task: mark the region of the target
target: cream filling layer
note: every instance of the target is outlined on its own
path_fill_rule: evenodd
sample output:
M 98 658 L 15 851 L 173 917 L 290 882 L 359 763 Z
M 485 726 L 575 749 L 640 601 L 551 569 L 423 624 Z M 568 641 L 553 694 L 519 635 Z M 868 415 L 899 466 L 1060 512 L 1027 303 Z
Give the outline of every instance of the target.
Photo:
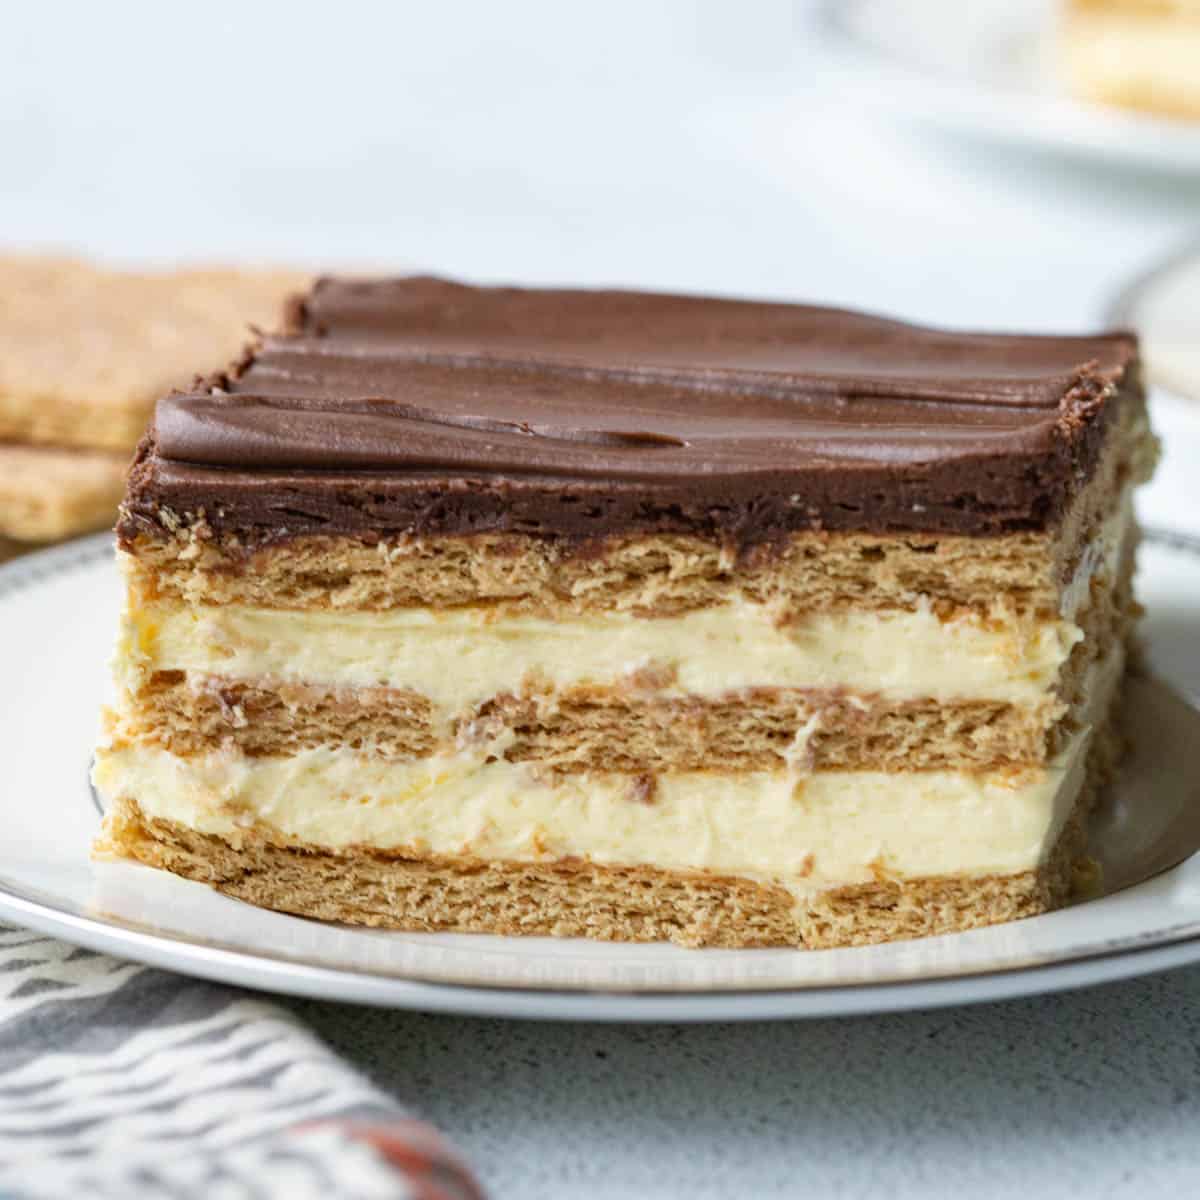
M 1071 620 L 995 620 L 966 615 L 943 621 L 928 605 L 913 611 L 823 613 L 792 623 L 779 623 L 764 605 L 740 601 L 668 618 L 646 619 L 619 613 L 563 620 L 492 614 L 488 609 L 401 609 L 376 613 L 297 612 L 236 606 L 201 608 L 155 603 L 126 613 L 117 659 L 121 679 L 131 690 L 152 670 L 179 670 L 228 678 L 273 679 L 345 687 L 380 686 L 416 691 L 445 711 L 460 711 L 499 695 L 534 686 L 559 690 L 585 685 L 613 686 L 651 670 L 666 694 L 715 696 L 752 687 L 839 688 L 897 698 L 990 699 L 1021 703 L 1042 700 L 1082 633 Z
M 134 801 L 145 814 L 236 842 L 243 831 L 259 825 L 287 838 L 333 849 L 361 847 L 536 862 L 572 855 L 602 863 L 719 872 L 779 883 L 799 897 L 824 888 L 869 881 L 883 873 L 903 877 L 1006 874 L 1034 869 L 1053 848 L 1082 790 L 1092 726 L 1109 712 L 1123 674 L 1126 654 L 1119 644 L 1089 668 L 1081 727 L 1057 758 L 1044 766 L 993 772 L 837 772 L 671 773 L 660 775 L 647 801 L 631 776 L 608 772 L 549 777 L 528 765 L 489 760 L 486 747 L 407 763 L 391 763 L 336 749 L 312 749 L 287 758 L 247 758 L 231 749 L 189 759 L 115 734 L 97 753 L 94 783 L 109 802 Z
M 1081 733 L 1058 759 L 1044 767 L 993 773 L 925 772 L 831 772 L 802 776 L 787 770 L 736 774 L 698 772 L 661 775 L 650 801 L 640 800 L 630 775 L 596 773 L 540 778 L 525 765 L 460 753 L 395 765 L 337 749 L 311 749 L 287 758 L 244 758 L 230 751 L 183 759 L 157 747 L 129 743 L 100 753 L 95 770 L 96 785 L 109 800 L 135 800 L 145 814 L 232 839 L 255 824 L 313 845 L 332 848 L 366 847 L 422 853 L 534 862 L 572 855 L 601 863 L 701 870 L 776 880 L 807 889 L 869 880 L 879 872 L 901 876 L 1005 874 L 1032 869 L 1046 855 L 1075 801 L 1081 782 L 1087 733 Z
M 108 801 L 134 800 L 145 814 L 232 840 L 255 825 L 289 838 L 332 849 L 361 847 L 490 859 L 541 861 L 572 855 L 602 863 L 720 872 L 780 883 L 797 893 L 870 880 L 882 873 L 900 876 L 1008 874 L 1033 869 L 1048 855 L 1075 805 L 1084 779 L 1091 725 L 1108 711 L 1124 670 L 1124 650 L 1119 646 L 1089 669 L 1085 723 L 1055 760 L 1041 767 L 991 772 L 835 772 L 671 773 L 660 775 L 649 801 L 640 795 L 635 777 L 609 772 L 550 777 L 527 765 L 487 759 L 487 748 L 392 764 L 340 749 L 312 749 L 287 758 L 247 758 L 232 750 L 187 759 L 117 735 L 97 753 L 94 782 Z
M 481 605 L 447 609 L 404 608 L 381 612 L 308 612 L 237 606 L 199 606 L 130 600 L 117 653 L 118 678 L 132 691 L 153 670 L 184 670 L 201 676 L 303 682 L 336 687 L 382 686 L 418 692 L 449 716 L 508 692 L 619 685 L 630 678 L 653 678 L 664 695 L 713 697 L 750 688 L 838 688 L 895 699 L 988 700 L 1033 704 L 1044 700 L 1082 633 L 1075 621 L 1095 575 L 1113 572 L 1133 518 L 1127 495 L 1086 551 L 1063 594 L 1062 611 L 1054 621 L 1015 616 L 999 603 L 991 615 L 963 612 L 943 619 L 927 601 L 912 610 L 852 610 L 787 618 L 773 607 L 742 599 L 672 617 L 645 618 L 615 611 L 561 620 L 523 615 Z

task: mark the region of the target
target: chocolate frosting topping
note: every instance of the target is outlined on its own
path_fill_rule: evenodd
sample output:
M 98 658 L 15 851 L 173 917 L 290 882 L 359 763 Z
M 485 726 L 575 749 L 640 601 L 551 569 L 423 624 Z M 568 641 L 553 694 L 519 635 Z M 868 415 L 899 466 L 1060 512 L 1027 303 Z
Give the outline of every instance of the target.
M 132 479 L 126 521 L 144 529 L 163 505 L 179 513 L 203 509 L 209 523 L 253 541 L 317 532 L 376 535 L 501 530 L 576 537 L 642 530 L 714 533 L 746 543 L 800 528 L 997 532 L 1042 526 L 1059 513 L 1093 463 L 1113 396 L 1125 385 L 1137 350 L 1132 336 L 1040 337 L 950 333 L 838 310 L 638 293 L 473 288 L 427 277 L 369 282 L 322 280 L 293 310 L 284 333 L 266 337 L 235 370 L 192 393 L 165 397 Z

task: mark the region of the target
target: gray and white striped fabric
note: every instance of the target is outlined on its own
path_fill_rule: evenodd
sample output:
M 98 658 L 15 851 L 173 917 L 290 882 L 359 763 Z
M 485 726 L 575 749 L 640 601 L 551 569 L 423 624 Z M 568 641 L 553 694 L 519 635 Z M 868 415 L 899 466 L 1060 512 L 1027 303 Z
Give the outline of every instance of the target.
M 340 1060 L 287 1012 L 243 992 L 123 962 L 24 931 L 0 926 L 0 1197 L 15 1200 L 70 1197 L 131 1200 L 181 1198 L 324 1200 L 470 1200 L 481 1195 L 470 1174 L 431 1128 L 411 1119 Z

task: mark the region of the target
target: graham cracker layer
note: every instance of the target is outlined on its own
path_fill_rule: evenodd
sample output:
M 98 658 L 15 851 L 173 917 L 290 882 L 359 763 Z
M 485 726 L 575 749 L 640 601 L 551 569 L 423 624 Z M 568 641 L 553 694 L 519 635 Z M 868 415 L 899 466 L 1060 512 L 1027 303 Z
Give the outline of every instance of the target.
M 180 672 L 158 672 L 136 693 L 133 714 L 126 717 L 130 737 L 159 744 L 179 755 L 201 754 L 231 744 L 250 756 L 280 756 L 319 746 L 342 745 L 385 758 L 402 760 L 427 756 L 448 744 L 497 742 L 508 761 L 535 761 L 557 770 L 609 769 L 622 771 L 767 770 L 779 768 L 794 749 L 813 769 L 894 770 L 935 769 L 1042 761 L 1048 726 L 1060 707 L 1052 698 L 1038 711 L 988 700 L 948 705 L 929 699 L 896 706 L 831 692 L 763 688 L 725 698 L 639 699 L 615 689 L 578 689 L 552 695 L 497 698 L 457 721 L 443 734 L 425 697 L 393 689 L 333 689 L 290 684 L 262 687 L 235 680 L 189 680 Z M 798 732 L 815 716 L 819 723 L 805 745 L 796 746 Z
M 131 452 L 140 436 L 156 399 L 174 386 L 187 386 L 198 372 L 214 369 L 237 356 L 247 339 L 251 325 L 275 326 L 287 296 L 304 288 L 309 277 L 299 272 L 202 269 L 157 273 L 110 270 L 72 259 L 11 256 L 0 258 L 0 439 Z
M 614 537 L 588 546 L 515 535 L 407 539 L 371 544 L 347 538 L 303 537 L 244 556 L 205 537 L 204 526 L 191 525 L 167 542 L 138 535 L 124 547 L 134 556 L 130 581 L 148 596 L 202 604 L 236 604 L 289 609 L 381 610 L 401 606 L 445 607 L 498 601 L 533 613 L 572 615 L 595 610 L 624 610 L 647 616 L 666 616 L 725 602 L 737 596 L 813 610 L 855 606 L 884 607 L 910 606 L 920 594 L 936 595 L 951 604 L 985 606 L 999 593 L 1010 594 L 1032 609 L 1050 609 L 1056 602 L 1060 586 L 1054 548 L 1042 534 L 1015 534 L 984 540 L 959 537 L 882 537 L 852 534 L 795 534 L 784 543 L 732 559 L 714 542 L 683 536 Z
M 1008 875 L 890 878 L 881 873 L 875 882 L 842 887 L 797 899 L 786 887 L 733 876 L 659 869 L 651 865 L 619 867 L 571 858 L 546 862 L 486 861 L 475 858 L 402 857 L 360 847 L 337 853 L 316 846 L 282 840 L 261 828 L 248 829 L 233 843 L 171 822 L 147 818 L 135 802 L 120 802 L 108 816 L 96 853 L 136 860 L 212 886 L 229 895 L 266 908 L 329 921 L 406 930 L 579 937 L 630 942 L 671 941 L 685 946 L 822 948 L 865 944 L 960 931 L 1034 915 L 1062 905 L 1069 896 L 1073 869 L 1084 851 L 1086 818 L 1104 772 L 1115 752 L 1111 732 L 1102 730 L 1089 753 L 1088 778 L 1074 812 L 1047 861 L 1037 869 Z
M 1131 407 L 1113 433 L 1095 474 L 1057 529 L 993 537 L 802 532 L 735 557 L 713 541 L 687 536 L 612 537 L 588 543 L 511 534 L 373 540 L 319 536 L 293 538 L 252 551 L 213 537 L 202 515 L 162 512 L 154 529 L 122 521 L 122 545 L 130 555 L 130 584 L 150 599 L 175 598 L 194 604 L 236 604 L 289 609 L 375 610 L 414 605 L 434 607 L 503 601 L 509 606 L 550 614 L 616 609 L 649 616 L 665 616 L 742 597 L 803 612 L 845 608 L 909 608 L 923 595 L 948 605 L 986 609 L 1002 596 L 1020 611 L 1055 612 L 1064 586 L 1127 482 L 1147 476 L 1156 452 L 1141 410 Z
M 790 761 L 812 769 L 887 770 L 981 769 L 997 765 L 1037 764 L 1054 755 L 1073 724 L 1072 713 L 1084 705 L 1083 687 L 1090 665 L 1115 643 L 1126 640 L 1138 613 L 1131 587 L 1135 539 L 1130 535 L 1117 580 L 1098 580 L 1090 605 L 1079 617 L 1084 634 L 1062 670 L 1057 690 L 1037 706 L 967 699 L 949 703 L 930 698 L 902 702 L 840 690 L 757 688 L 717 697 L 675 696 L 664 690 L 671 683 L 648 669 L 619 686 L 505 694 L 459 713 L 439 713 L 424 695 L 385 687 L 337 688 L 277 681 L 191 676 L 182 671 L 156 671 L 131 695 L 122 715 L 127 736 L 161 745 L 178 755 L 200 754 L 230 745 L 249 755 L 281 756 L 320 746 L 346 745 L 361 752 L 398 760 L 421 757 L 465 744 L 494 744 L 508 761 L 532 761 L 557 771 L 614 770 L 653 774 L 665 771 L 778 769 Z
M 22 542 L 31 543 L 51 541 L 110 526 L 123 491 L 128 456 L 100 451 L 71 450 L 3 443 L 0 447 L 0 535 Z

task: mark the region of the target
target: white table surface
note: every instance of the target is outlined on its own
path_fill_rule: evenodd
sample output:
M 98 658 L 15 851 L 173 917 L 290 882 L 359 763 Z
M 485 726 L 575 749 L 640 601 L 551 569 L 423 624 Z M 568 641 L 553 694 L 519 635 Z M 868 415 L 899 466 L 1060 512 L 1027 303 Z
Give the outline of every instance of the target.
M 8 9 L 0 49 L 0 236 L 7 244 L 73 248 L 118 259 L 228 258 L 426 268 L 480 280 L 606 283 L 817 299 L 948 324 L 1072 331 L 1094 325 L 1118 285 L 1200 226 L 1200 179 L 1137 176 L 934 138 L 863 98 L 811 32 L 809 5 L 468 3 L 433 5 L 233 3 L 81 5 L 47 0 Z M 1076 994 L 923 1015 L 761 1026 L 614 1028 L 469 1021 L 292 1002 L 326 1038 L 464 1146 L 497 1197 L 992 1196 L 1197 1194 L 1200 1190 L 1200 969 Z M 1154 520 L 1200 525 L 1194 514 L 1200 431 L 1183 443 L 1146 506 Z

